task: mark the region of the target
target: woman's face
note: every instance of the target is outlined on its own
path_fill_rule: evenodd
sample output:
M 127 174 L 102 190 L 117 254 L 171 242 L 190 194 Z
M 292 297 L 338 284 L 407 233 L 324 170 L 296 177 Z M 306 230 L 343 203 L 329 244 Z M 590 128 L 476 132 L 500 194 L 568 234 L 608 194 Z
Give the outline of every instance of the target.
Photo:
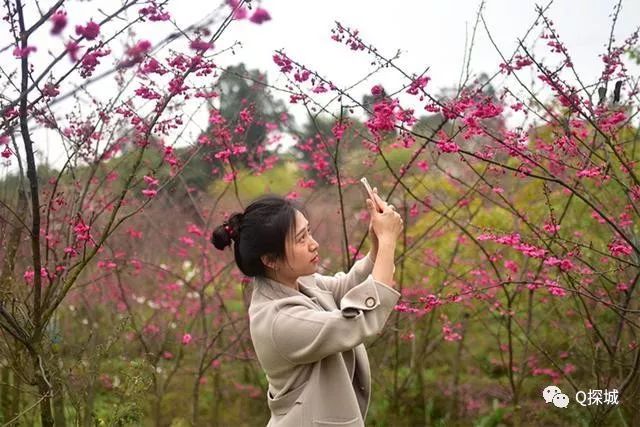
M 294 237 L 288 236 L 285 244 L 286 260 L 279 260 L 276 264 L 278 268 L 275 274 L 277 279 L 284 283 L 294 284 L 298 277 L 303 276 L 310 275 L 316 272 L 319 261 L 318 251 L 319 245 L 312 237 L 308 220 L 300 211 L 296 210 Z

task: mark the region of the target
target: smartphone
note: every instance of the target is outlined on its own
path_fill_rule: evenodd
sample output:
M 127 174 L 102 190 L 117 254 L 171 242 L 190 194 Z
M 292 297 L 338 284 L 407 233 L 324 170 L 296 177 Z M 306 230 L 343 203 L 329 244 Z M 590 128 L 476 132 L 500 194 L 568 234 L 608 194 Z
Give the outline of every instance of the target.
M 366 193 L 367 196 L 373 201 L 375 205 L 377 210 L 382 213 L 382 209 L 379 206 L 377 202 L 372 189 L 368 182 L 367 178 L 366 177 L 362 177 L 360 181 L 363 185 L 365 189 Z

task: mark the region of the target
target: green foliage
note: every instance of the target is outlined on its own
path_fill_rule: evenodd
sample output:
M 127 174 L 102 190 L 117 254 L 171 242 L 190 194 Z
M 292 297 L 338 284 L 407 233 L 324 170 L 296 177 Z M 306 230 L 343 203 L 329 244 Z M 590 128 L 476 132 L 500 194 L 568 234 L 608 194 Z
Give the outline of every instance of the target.
M 292 190 L 301 174 L 296 165 L 292 162 L 287 162 L 270 169 L 259 175 L 256 175 L 244 169 L 239 172 L 236 181 L 238 188 L 238 193 L 242 195 L 247 201 L 266 193 L 285 194 Z M 216 181 L 210 186 L 208 190 L 210 194 L 219 194 L 223 192 L 226 187 L 233 187 L 233 183 L 227 183 L 220 181 Z
M 114 387 L 111 393 L 103 395 L 96 406 L 95 413 L 96 425 L 113 426 L 127 426 L 140 425 L 145 416 L 145 412 L 144 408 L 147 400 L 147 395 L 152 384 L 152 366 L 147 362 L 143 360 L 137 360 L 123 365 L 119 371 L 122 378 L 122 382 L 118 387 Z

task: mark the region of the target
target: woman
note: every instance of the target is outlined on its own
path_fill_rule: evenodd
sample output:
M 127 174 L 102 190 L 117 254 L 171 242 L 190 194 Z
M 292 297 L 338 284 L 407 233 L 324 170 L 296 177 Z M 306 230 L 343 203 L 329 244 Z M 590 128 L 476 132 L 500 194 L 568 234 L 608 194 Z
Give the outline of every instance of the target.
M 326 276 L 316 273 L 319 258 L 317 241 L 311 236 L 309 223 L 301 208 L 292 201 L 276 196 L 264 196 L 251 203 L 243 213 L 236 213 L 215 230 L 211 241 L 220 251 L 234 242 L 235 263 L 244 274 L 253 278 L 253 288 L 249 310 L 250 333 L 259 363 L 265 372 L 269 383 L 267 401 L 271 414 L 268 427 L 364 426 L 370 399 L 371 381 L 369 362 L 363 340 L 380 333 L 400 296 L 399 292 L 392 288 L 396 241 L 403 228 L 403 221 L 393 206 L 384 202 L 374 189 L 374 197 L 382 212 L 378 212 L 371 199 L 367 198 L 366 203 L 371 216 L 369 227 L 372 235 L 371 252 L 355 263 L 347 274 L 340 272 L 333 276 Z

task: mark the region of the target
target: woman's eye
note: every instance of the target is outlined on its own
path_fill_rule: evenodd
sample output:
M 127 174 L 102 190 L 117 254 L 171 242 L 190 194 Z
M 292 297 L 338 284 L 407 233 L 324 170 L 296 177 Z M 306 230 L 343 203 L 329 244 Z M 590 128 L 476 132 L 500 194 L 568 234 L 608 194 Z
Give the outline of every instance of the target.
M 300 238 L 299 238 L 298 242 L 301 243 L 305 240 L 308 235 L 310 235 L 310 229 L 307 229 L 304 235 Z

